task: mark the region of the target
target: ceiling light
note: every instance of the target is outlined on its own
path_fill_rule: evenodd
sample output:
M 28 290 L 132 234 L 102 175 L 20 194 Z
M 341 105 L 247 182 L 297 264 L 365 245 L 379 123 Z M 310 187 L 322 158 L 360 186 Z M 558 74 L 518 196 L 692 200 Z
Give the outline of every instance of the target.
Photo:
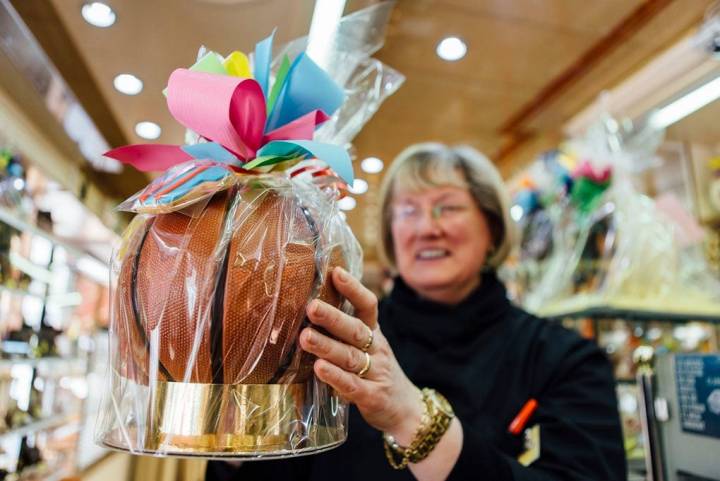
M 351 197 L 348 196 L 338 201 L 338 205 L 341 210 L 349 211 L 355 208 L 357 203 L 355 199 Z
M 143 82 L 137 77 L 134 75 L 125 73 L 117 75 L 114 79 L 113 82 L 115 89 L 124 94 L 129 95 L 135 95 L 141 92 L 143 88 Z
M 372 174 L 378 173 L 382 171 L 384 167 L 383 161 L 375 157 L 368 157 L 361 162 L 361 168 L 364 172 Z
M 650 117 L 649 122 L 654 128 L 663 129 L 700 109 L 710 103 L 720 98 L 720 76 L 703 85 L 655 112 Z
M 365 180 L 359 178 L 354 180 L 352 187 L 349 188 L 350 192 L 354 194 L 363 194 L 367 192 L 369 187 L 368 184 Z
M 142 138 L 150 140 L 154 140 L 160 137 L 162 131 L 160 126 L 156 123 L 147 121 L 143 121 L 136 124 L 135 129 L 136 134 Z
M 84 19 L 91 25 L 102 28 L 108 27 L 114 24 L 116 20 L 116 14 L 107 4 L 97 1 L 86 3 L 81 7 L 81 13 Z
M 452 36 L 454 37 L 448 37 L 444 39 L 437 45 L 436 52 L 439 57 L 447 61 L 455 61 L 464 57 L 467 51 L 467 46 L 460 38 Z

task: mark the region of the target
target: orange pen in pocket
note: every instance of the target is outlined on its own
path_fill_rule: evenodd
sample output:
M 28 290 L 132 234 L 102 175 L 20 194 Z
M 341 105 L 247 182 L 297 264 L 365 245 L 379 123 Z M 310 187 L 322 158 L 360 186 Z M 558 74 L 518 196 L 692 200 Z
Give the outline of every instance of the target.
M 524 429 L 529 419 L 537 408 L 538 404 L 536 400 L 531 398 L 527 401 L 519 412 L 509 425 L 508 430 L 511 434 L 516 435 L 520 434 Z

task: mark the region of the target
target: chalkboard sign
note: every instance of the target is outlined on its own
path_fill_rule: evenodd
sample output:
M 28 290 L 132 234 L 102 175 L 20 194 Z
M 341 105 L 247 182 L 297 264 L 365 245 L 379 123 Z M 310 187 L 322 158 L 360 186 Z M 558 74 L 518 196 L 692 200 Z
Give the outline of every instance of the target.
M 681 428 L 685 432 L 720 438 L 720 355 L 710 355 L 689 354 L 685 355 L 677 355 L 675 359 L 675 366 L 680 422 Z

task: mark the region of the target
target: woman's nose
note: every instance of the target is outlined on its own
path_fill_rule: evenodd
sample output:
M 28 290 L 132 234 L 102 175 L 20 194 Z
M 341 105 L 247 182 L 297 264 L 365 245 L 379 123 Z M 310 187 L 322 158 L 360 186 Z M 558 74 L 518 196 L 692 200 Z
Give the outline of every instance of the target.
M 435 237 L 441 235 L 442 229 L 438 216 L 434 215 L 433 210 L 422 210 L 416 223 L 416 231 L 418 235 L 431 236 Z

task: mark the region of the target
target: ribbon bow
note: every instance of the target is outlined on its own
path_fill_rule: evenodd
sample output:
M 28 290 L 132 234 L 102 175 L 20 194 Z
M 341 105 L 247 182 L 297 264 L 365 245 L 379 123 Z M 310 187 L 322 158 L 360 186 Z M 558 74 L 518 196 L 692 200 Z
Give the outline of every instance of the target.
M 247 56 L 237 50 L 224 59 L 215 52 L 209 52 L 189 69 L 177 69 L 170 76 L 166 93 L 169 111 L 178 122 L 208 141 L 194 145 L 136 144 L 113 149 L 104 155 L 131 165 L 141 171 L 164 171 L 192 160 L 200 161 L 201 172 L 184 169 L 174 172 L 170 171 L 159 180 L 164 186 L 149 185 L 157 193 L 181 189 L 178 195 L 186 194 L 202 182 L 226 175 L 233 170 L 249 171 L 296 159 L 318 158 L 347 183 L 352 184 L 353 174 L 349 155 L 343 147 L 312 141 L 314 130 L 339 108 L 344 99 L 343 92 L 322 69 L 303 53 L 292 62 L 285 56 L 277 73 L 274 84 L 269 89 L 269 78 L 273 33 L 256 45 L 252 75 Z

